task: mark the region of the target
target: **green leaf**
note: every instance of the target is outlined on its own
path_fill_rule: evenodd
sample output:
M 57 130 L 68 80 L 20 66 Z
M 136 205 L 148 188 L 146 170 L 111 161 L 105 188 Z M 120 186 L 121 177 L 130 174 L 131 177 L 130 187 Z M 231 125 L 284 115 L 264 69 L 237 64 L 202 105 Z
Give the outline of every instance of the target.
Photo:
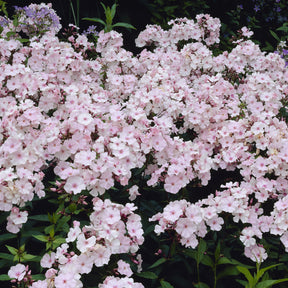
M 199 264 L 199 262 L 200 264 L 204 256 L 204 254 L 207 248 L 207 245 L 205 241 L 201 238 L 199 242 L 199 244 L 197 250 L 197 259 L 196 259 L 198 266 Z
M 43 215 L 39 215 L 29 216 L 29 219 L 34 220 L 46 222 L 49 222 L 49 219 L 47 214 L 41 214 Z
M 0 281 L 10 281 L 11 279 L 8 275 L 4 274 L 1 274 L 0 277 Z
M 219 265 L 226 264 L 237 265 L 237 264 L 232 262 L 231 260 L 226 257 L 220 257 L 220 258 L 217 263 Z
M 153 264 L 149 267 L 147 268 L 150 269 L 154 268 L 158 266 L 159 266 L 167 261 L 167 259 L 165 258 L 161 258 L 159 259 Z
M 210 256 L 206 255 L 204 255 L 200 263 L 204 265 L 208 266 L 212 268 L 214 267 L 214 263 Z
M 256 288 L 264 288 L 271 287 L 271 286 L 279 283 L 288 281 L 288 278 L 283 278 L 285 279 L 273 280 L 266 280 L 261 282 L 256 285 Z
M 107 10 L 107 9 L 103 2 L 100 3 L 104 10 L 105 15 Z
M 130 29 L 135 29 L 136 31 L 136 28 L 132 25 L 128 23 L 118 22 L 112 25 L 113 29 L 115 27 L 122 27 Z
M 33 237 L 42 242 L 48 242 L 49 236 L 41 235 L 33 235 Z
M 17 38 L 18 41 L 22 43 L 26 43 L 30 41 L 30 39 L 22 38 Z
M 71 216 L 63 216 L 58 222 L 56 227 L 55 232 L 60 230 L 63 226 L 64 224 L 68 222 L 71 218 Z
M 32 275 L 32 279 L 37 281 L 38 280 L 44 280 L 45 279 L 45 275 L 41 274 L 34 274 L 36 275 Z
M 220 241 L 218 241 L 215 251 L 215 262 L 217 263 L 220 257 L 221 246 L 220 245 Z
M 50 225 L 46 227 L 45 228 L 44 230 L 45 234 L 49 234 L 51 238 L 52 237 L 55 235 L 51 236 L 51 234 L 52 230 L 53 231 L 52 235 L 55 231 L 54 232 L 55 225 L 53 224 L 51 225 Z
M 17 33 L 13 31 L 10 31 L 6 33 L 6 35 L 9 39 L 9 37 L 17 34 Z
M 75 203 L 71 203 L 68 207 L 70 213 L 74 213 L 77 208 L 77 204 Z
M 270 30 L 269 29 L 270 34 L 279 42 L 280 42 L 280 38 L 278 36 L 274 31 Z
M 0 258 L 3 259 L 9 260 L 13 261 L 13 257 L 14 259 L 13 255 L 6 253 L 0 253 Z
M 106 24 L 102 19 L 98 18 L 82 18 L 82 20 L 85 20 L 95 22 L 101 23 L 102 25 L 106 26 Z
M 250 272 L 246 267 L 239 266 L 235 267 L 243 274 L 244 274 L 244 275 L 248 281 L 250 285 L 252 285 L 254 281 L 254 279 Z
M 12 255 L 17 255 L 18 253 L 18 249 L 15 248 L 7 245 L 5 245 L 6 247 Z
M 185 249 L 184 251 L 183 249 L 183 254 L 187 256 L 196 260 L 197 258 L 197 251 L 189 249 Z
M 53 249 L 55 249 L 61 245 L 62 244 L 66 242 L 65 238 L 59 238 L 61 237 L 57 238 L 53 241 Z
M 30 254 L 25 254 L 20 258 L 23 259 L 25 261 L 30 261 L 38 262 L 39 258 L 41 261 L 41 257 L 39 256 L 34 255 Z M 36 260 L 37 257 L 37 261 Z
M 160 280 L 161 287 L 164 288 L 174 288 L 169 282 L 162 280 Z
M 115 18 L 117 4 L 115 3 L 114 3 L 111 8 L 110 12 L 111 20 L 113 20 L 114 16 Z
M 147 279 L 157 279 L 158 277 L 155 273 L 148 271 L 143 272 L 134 274 L 137 275 L 139 277 Z
M 16 16 L 13 20 L 13 23 L 14 27 L 17 27 L 19 23 L 18 19 Z
M 275 264 L 261 269 L 257 274 L 257 280 L 259 280 L 266 271 L 278 266 L 284 264 L 282 263 L 278 263 L 280 264 Z
M 0 235 L 0 242 L 16 238 L 17 236 L 18 235 L 7 233 L 5 234 Z

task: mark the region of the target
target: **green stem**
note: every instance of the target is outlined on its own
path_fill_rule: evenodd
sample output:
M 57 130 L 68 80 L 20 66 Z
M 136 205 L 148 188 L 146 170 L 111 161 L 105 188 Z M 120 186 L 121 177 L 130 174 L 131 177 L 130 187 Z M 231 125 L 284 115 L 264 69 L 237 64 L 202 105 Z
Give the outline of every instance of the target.
M 80 0 L 77 0 L 77 27 L 79 27 L 80 17 Z
M 200 272 L 199 267 L 199 263 L 197 260 L 197 275 L 198 283 L 200 283 Z
M 77 21 L 74 9 L 72 2 L 72 0 L 70 0 L 70 4 L 73 17 L 74 21 L 74 23 L 78 28 Z
M 214 269 L 213 267 L 214 279 L 214 286 L 212 287 L 216 288 L 217 284 L 217 270 L 216 263 Z

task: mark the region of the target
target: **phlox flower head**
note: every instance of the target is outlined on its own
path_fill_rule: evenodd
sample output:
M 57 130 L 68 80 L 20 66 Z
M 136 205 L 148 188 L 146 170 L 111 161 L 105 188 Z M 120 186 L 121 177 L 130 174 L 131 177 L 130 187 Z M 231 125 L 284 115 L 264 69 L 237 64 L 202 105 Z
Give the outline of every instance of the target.
M 20 24 L 19 25 L 18 29 L 22 31 L 30 37 L 38 35 L 43 33 L 49 30 L 50 31 L 56 34 L 61 28 L 60 19 L 55 12 L 51 7 L 51 4 L 46 4 L 42 3 L 40 4 L 31 4 L 22 8 L 20 7 L 15 7 L 16 12 L 16 16 Z
M 99 285 L 99 288 L 139 288 L 144 288 L 144 287 L 141 283 L 135 282 L 134 281 L 132 278 L 127 277 L 123 278 L 111 276 L 108 276 L 104 281 L 103 283 Z

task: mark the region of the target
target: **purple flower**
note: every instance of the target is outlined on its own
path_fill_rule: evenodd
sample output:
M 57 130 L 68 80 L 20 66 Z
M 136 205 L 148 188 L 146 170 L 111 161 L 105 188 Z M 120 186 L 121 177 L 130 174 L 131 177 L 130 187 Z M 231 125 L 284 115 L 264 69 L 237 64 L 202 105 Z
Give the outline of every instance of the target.
M 29 36 L 33 36 L 37 35 L 42 34 L 46 31 L 52 31 L 56 34 L 61 28 L 60 19 L 55 12 L 51 7 L 51 5 L 42 3 L 43 4 L 31 4 L 22 8 L 15 6 L 16 14 L 19 20 L 19 28 L 25 33 Z
M 7 26 L 9 22 L 10 21 L 6 18 L 2 16 L 0 16 L 0 26 L 3 27 Z
M 255 11 L 256 12 L 260 11 L 260 6 L 259 5 L 255 5 L 254 9 Z
M 98 35 L 99 32 L 97 30 L 97 26 L 93 25 L 90 26 L 84 31 L 83 32 L 84 35 L 95 34 L 93 35 Z

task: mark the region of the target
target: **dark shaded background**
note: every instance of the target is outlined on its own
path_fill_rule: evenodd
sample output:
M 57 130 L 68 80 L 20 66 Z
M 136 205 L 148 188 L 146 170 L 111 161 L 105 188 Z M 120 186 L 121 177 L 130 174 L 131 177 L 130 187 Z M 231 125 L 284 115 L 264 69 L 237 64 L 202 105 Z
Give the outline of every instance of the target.
M 222 31 L 222 35 L 227 38 L 231 37 L 231 34 L 243 26 L 252 26 L 255 33 L 254 39 L 258 40 L 260 44 L 264 47 L 267 41 L 275 45 L 275 40 L 269 32 L 269 29 L 276 29 L 280 25 L 279 20 L 273 20 L 268 23 L 265 18 L 275 7 L 275 1 L 270 0 L 262 1 L 265 5 L 265 10 L 264 8 L 256 13 L 254 9 L 259 0 L 198 0 L 190 1 L 184 0 L 117 0 L 118 5 L 114 22 L 125 22 L 133 25 L 137 30 L 126 29 L 117 27 L 117 31 L 123 33 L 124 43 L 124 48 L 134 52 L 138 52 L 134 43 L 136 36 L 143 30 L 147 24 L 164 24 L 173 17 L 187 17 L 193 19 L 198 13 L 207 13 L 214 17 L 218 17 L 223 24 Z M 53 8 L 61 18 L 62 27 L 67 27 L 69 23 L 75 24 L 72 13 L 69 0 L 62 0 L 46 1 L 36 0 L 32 1 L 22 0 L 7 0 L 7 5 L 10 17 L 13 13 L 13 6 L 19 6 L 23 7 L 32 3 L 52 3 Z M 101 2 L 110 7 L 114 4 L 114 0 L 80 0 L 80 21 L 79 25 L 82 31 L 92 24 L 97 24 L 100 31 L 102 28 L 100 24 L 87 21 L 81 19 L 85 17 L 105 19 L 103 9 L 99 2 Z M 257 25 L 253 24 L 247 19 L 247 15 L 256 16 L 258 21 Z M 288 13 L 288 0 L 281 0 L 282 6 L 286 4 Z M 244 8 L 237 14 L 237 8 L 240 4 Z M 72 0 L 75 11 L 77 0 Z M 288 15 L 283 9 L 280 13 Z

